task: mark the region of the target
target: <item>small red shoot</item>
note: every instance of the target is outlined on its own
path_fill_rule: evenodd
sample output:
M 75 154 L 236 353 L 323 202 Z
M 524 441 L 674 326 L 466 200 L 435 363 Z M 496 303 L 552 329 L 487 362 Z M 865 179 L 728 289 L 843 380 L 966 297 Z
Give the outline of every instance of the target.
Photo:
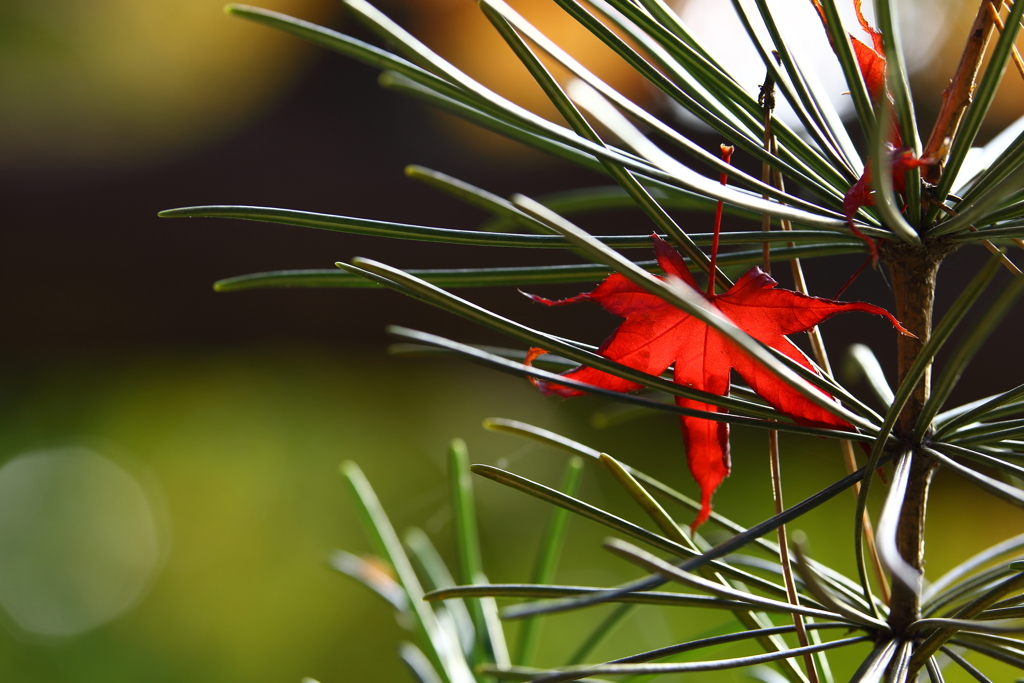
M 706 295 L 710 297 L 714 295 L 715 277 L 719 244 L 721 223 L 723 211 L 723 203 L 720 199 L 717 203 L 714 223 L 712 247 Z M 722 144 L 720 148 L 723 161 L 727 164 L 731 162 L 731 156 L 734 150 L 733 146 Z M 720 173 L 720 182 L 723 186 L 727 184 L 728 174 L 724 171 Z
M 856 228 L 853 222 L 853 217 L 862 206 L 873 206 L 875 202 L 871 182 L 870 162 L 868 163 L 859 179 L 845 194 L 843 202 L 843 209 L 849 227 L 854 234 L 868 243 L 871 249 L 871 259 L 873 264 L 877 262 L 878 255 L 876 242 L 869 238 Z M 914 156 L 912 151 L 907 148 L 894 149 L 889 145 L 889 153 L 892 159 L 891 163 L 893 183 L 893 189 L 897 194 L 904 195 L 906 188 L 905 173 L 912 169 L 933 164 L 934 160 L 927 158 L 920 159 Z

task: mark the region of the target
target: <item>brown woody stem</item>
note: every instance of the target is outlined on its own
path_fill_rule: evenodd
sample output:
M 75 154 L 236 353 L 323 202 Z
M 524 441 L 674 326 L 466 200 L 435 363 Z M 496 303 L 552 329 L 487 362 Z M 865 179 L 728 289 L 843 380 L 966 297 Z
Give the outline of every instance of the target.
M 970 104 L 978 73 L 989 41 L 993 33 L 994 25 L 990 8 L 998 9 L 998 5 L 991 0 L 982 0 L 959 63 L 952 79 L 942 94 L 943 102 L 938 116 L 922 154 L 923 158 L 931 158 L 944 157 L 948 149 L 947 141 L 953 137 L 959 125 L 966 108 Z M 942 162 L 923 168 L 924 180 L 935 184 L 941 174 Z
M 912 245 L 894 242 L 885 242 L 883 256 L 890 267 L 897 319 L 917 337 L 899 336 L 898 341 L 898 375 L 901 383 L 932 334 L 932 317 L 937 271 L 947 249 L 941 244 Z M 928 492 L 936 464 L 915 448 L 912 455 L 910 479 L 897 529 L 897 547 L 904 560 L 919 571 L 924 568 L 924 538 Z M 920 591 L 897 581 L 892 584 L 889 623 L 895 635 L 903 633 L 911 623 L 920 618 Z M 931 372 L 929 366 L 896 422 L 894 434 L 906 443 L 910 443 L 923 407 L 930 393 Z

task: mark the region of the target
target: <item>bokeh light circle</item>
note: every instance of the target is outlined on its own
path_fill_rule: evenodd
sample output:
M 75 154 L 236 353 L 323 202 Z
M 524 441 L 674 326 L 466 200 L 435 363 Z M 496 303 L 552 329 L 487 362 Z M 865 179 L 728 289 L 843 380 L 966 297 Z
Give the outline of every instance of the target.
M 45 638 L 64 638 L 88 631 L 126 613 L 142 598 L 158 572 L 167 550 L 167 533 L 158 496 L 142 479 L 112 460 L 86 448 L 65 448 L 32 452 L 18 456 L 0 467 L 0 605 L 20 634 Z

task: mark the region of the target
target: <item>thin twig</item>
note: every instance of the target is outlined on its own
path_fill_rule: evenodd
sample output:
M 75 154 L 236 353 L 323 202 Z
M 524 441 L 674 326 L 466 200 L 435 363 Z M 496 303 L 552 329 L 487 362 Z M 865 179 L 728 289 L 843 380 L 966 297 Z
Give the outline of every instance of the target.
M 787 533 L 785 525 L 781 525 L 777 529 L 780 561 L 785 585 L 789 602 L 794 605 L 799 605 L 799 596 L 796 589 L 789 552 Z M 771 477 L 776 514 L 781 514 L 784 509 L 781 484 L 781 472 L 778 435 L 777 431 L 769 431 L 769 449 Z M 797 637 L 801 647 L 807 647 L 809 642 L 803 616 L 793 612 L 793 618 Z M 819 683 L 818 673 L 812 655 L 808 652 L 803 655 L 805 666 L 810 683 Z
M 998 254 L 1003 265 L 1012 273 L 1018 276 L 1024 275 L 1021 271 L 994 243 L 987 239 L 980 240 L 986 248 L 993 254 Z M 1013 241 L 1024 250 L 1024 240 L 1015 238 Z M 969 229 L 973 232 L 979 232 L 977 228 L 969 225 Z M 944 205 L 942 208 L 947 209 Z
M 1012 46 L 1012 58 L 1017 69 L 1022 78 L 1024 78 L 1024 60 L 1015 46 Z M 989 7 L 991 18 L 996 28 L 1001 32 L 1005 29 L 1005 25 L 996 8 L 990 4 Z M 1003 5 L 1009 6 L 1004 0 Z
M 987 239 L 982 239 L 981 242 L 992 254 L 999 256 L 1002 264 L 1012 273 L 1017 276 L 1024 276 L 1024 274 L 1005 254 L 997 245 Z M 959 216 L 958 212 L 942 203 L 936 201 L 935 204 L 942 210 L 952 216 Z M 1022 248 L 1024 248 L 1024 240 L 1015 238 L 1013 241 Z M 975 226 L 972 225 L 967 227 L 973 232 L 980 232 Z
M 933 183 L 938 181 L 948 148 L 948 142 L 954 135 L 965 111 L 971 100 L 979 70 L 989 41 L 993 33 L 994 25 L 989 8 L 994 8 L 993 0 L 982 0 L 975 20 L 971 28 L 959 63 L 952 79 L 942 94 L 943 99 L 942 106 L 922 154 L 922 158 L 934 158 L 940 162 L 923 168 L 923 176 L 926 181 Z
M 771 125 L 772 121 L 772 115 L 775 105 L 775 83 L 770 70 L 766 75 L 764 83 L 760 86 L 759 103 L 763 109 L 764 121 L 763 145 L 766 152 L 772 154 L 773 150 L 774 138 Z M 765 273 L 771 274 L 770 249 L 770 244 L 767 238 L 762 247 L 763 262 L 762 269 Z M 766 159 L 762 164 L 762 183 L 770 184 L 773 169 Z M 771 228 L 771 216 L 765 212 L 762 217 L 762 231 L 768 233 Z M 761 195 L 766 200 L 770 199 L 767 195 Z
M 1024 60 L 1015 46 L 1012 46 L 1012 54 L 1014 63 L 1021 77 L 1024 78 Z M 1001 32 L 1005 29 L 1005 25 L 995 8 L 991 8 L 992 19 L 997 29 Z M 1014 238 L 1012 241 L 1024 250 L 1024 239 Z M 1005 0 L 1003 0 L 1002 5 L 1009 9 L 1011 5 Z M 992 244 L 986 239 L 986 247 Z M 1020 24 L 1024 27 L 1024 21 Z
M 760 92 L 759 101 L 764 111 L 764 150 L 770 154 L 775 152 L 775 139 L 771 129 L 772 115 L 775 105 L 775 83 L 769 71 Z M 788 600 L 792 605 L 799 605 L 799 594 L 797 593 L 789 551 L 788 539 L 785 525 L 780 525 L 777 530 L 780 563 Z M 768 432 L 771 481 L 776 514 L 781 514 L 784 508 L 781 483 L 781 471 L 778 432 L 773 430 Z M 798 641 L 801 647 L 807 648 L 810 644 L 803 616 L 793 612 L 793 620 Z M 809 683 L 819 683 L 818 671 L 812 654 L 808 652 L 803 657 Z M 762 268 L 765 273 L 770 273 L 770 242 L 766 239 L 763 245 L 763 261 Z M 767 161 L 762 164 L 762 181 L 767 184 L 771 181 L 773 170 Z M 771 224 L 771 216 L 766 213 L 762 219 L 762 230 L 766 233 L 770 232 Z
M 787 533 L 785 525 L 780 525 L 777 530 L 779 549 L 780 564 L 788 599 L 791 604 L 799 605 L 799 596 L 797 592 L 789 555 Z M 759 100 L 764 112 L 764 149 L 771 154 L 774 141 L 774 137 L 771 130 L 772 112 L 775 106 L 774 92 L 775 84 L 769 71 L 761 88 Z M 773 430 L 768 432 L 769 444 L 769 455 L 773 495 L 777 515 L 784 510 L 781 487 L 781 470 L 780 466 L 778 432 Z M 810 645 L 803 616 L 793 613 L 793 618 L 797 639 L 802 648 Z M 808 652 L 803 655 L 804 665 L 810 683 L 820 683 L 813 655 Z M 770 244 L 767 238 L 762 247 L 762 270 L 766 273 L 771 273 Z M 771 165 L 764 161 L 762 165 L 762 182 L 770 183 L 772 172 Z M 762 231 L 769 233 L 771 226 L 771 216 L 765 213 L 762 218 Z
M 876 575 L 883 602 L 888 605 L 891 598 L 890 588 L 878 555 L 872 523 L 866 509 L 863 520 L 864 538 Z M 818 364 L 824 373 L 831 376 L 832 371 L 822 336 L 818 325 L 807 331 L 812 351 Z M 794 289 L 804 295 L 809 295 L 800 259 L 796 258 L 790 260 L 794 283 Z M 840 443 L 844 456 L 844 462 L 849 474 L 858 469 L 852 442 L 843 439 Z M 779 171 L 773 168 L 773 185 L 780 189 L 784 187 L 784 181 Z M 792 225 L 788 220 L 782 219 L 781 226 L 784 231 L 792 230 Z M 860 483 L 857 483 L 852 490 L 855 498 L 859 496 Z M 772 139 L 772 154 L 777 155 L 777 143 Z
M 760 89 L 759 101 L 764 113 L 764 130 L 763 143 L 765 151 L 771 154 L 775 145 L 775 140 L 772 131 L 772 115 L 775 105 L 775 83 L 769 71 Z M 785 525 L 780 525 L 777 529 L 780 563 L 788 600 L 791 604 L 799 605 L 799 596 L 797 592 L 789 554 L 787 533 Z M 776 514 L 780 514 L 784 509 L 781 486 L 781 469 L 780 465 L 778 431 L 768 431 L 771 478 Z M 793 613 L 793 620 L 798 643 L 806 649 L 810 644 L 803 616 Z M 821 683 L 813 655 L 808 652 L 803 655 L 804 664 L 809 683 Z M 763 243 L 762 252 L 762 270 L 766 273 L 771 274 L 770 242 L 766 239 Z M 762 165 L 762 182 L 769 185 L 773 172 L 771 165 L 766 161 Z M 771 216 L 767 213 L 762 216 L 762 232 L 769 233 L 771 229 Z

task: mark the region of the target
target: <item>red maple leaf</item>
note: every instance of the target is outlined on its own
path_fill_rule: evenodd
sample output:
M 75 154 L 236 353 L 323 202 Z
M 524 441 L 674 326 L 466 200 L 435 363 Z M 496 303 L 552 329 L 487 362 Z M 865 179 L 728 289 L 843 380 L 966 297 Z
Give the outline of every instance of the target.
M 721 396 L 729 395 L 731 369 L 735 370 L 756 393 L 782 413 L 805 425 L 850 430 L 854 427 L 805 398 L 745 353 L 727 337 L 701 321 L 616 273 L 609 276 L 593 291 L 557 302 L 529 294 L 530 298 L 551 307 L 592 300 L 610 312 L 626 319 L 597 351 L 612 360 L 657 376 L 672 366 L 675 383 Z M 750 335 L 814 372 L 811 362 L 785 335 L 805 331 L 838 313 L 860 311 L 886 316 L 902 332 L 908 334 L 888 312 L 868 303 L 832 301 L 777 288 L 777 282 L 755 266 L 724 294 L 700 292 L 720 312 Z M 701 525 L 710 514 L 712 493 L 730 472 L 729 425 L 711 420 L 685 416 L 680 418 L 689 467 L 702 492 L 702 508 L 691 528 Z M 652 235 L 657 261 L 668 276 L 676 278 L 700 291 L 681 256 L 658 235 Z M 642 385 L 584 366 L 562 373 L 565 377 L 613 391 L 628 392 L 640 389 Z M 532 380 L 542 392 L 567 397 L 586 393 L 577 389 L 544 381 Z M 676 397 L 677 406 L 717 413 L 721 408 L 691 399 Z M 531 349 L 527 364 L 546 351 Z

